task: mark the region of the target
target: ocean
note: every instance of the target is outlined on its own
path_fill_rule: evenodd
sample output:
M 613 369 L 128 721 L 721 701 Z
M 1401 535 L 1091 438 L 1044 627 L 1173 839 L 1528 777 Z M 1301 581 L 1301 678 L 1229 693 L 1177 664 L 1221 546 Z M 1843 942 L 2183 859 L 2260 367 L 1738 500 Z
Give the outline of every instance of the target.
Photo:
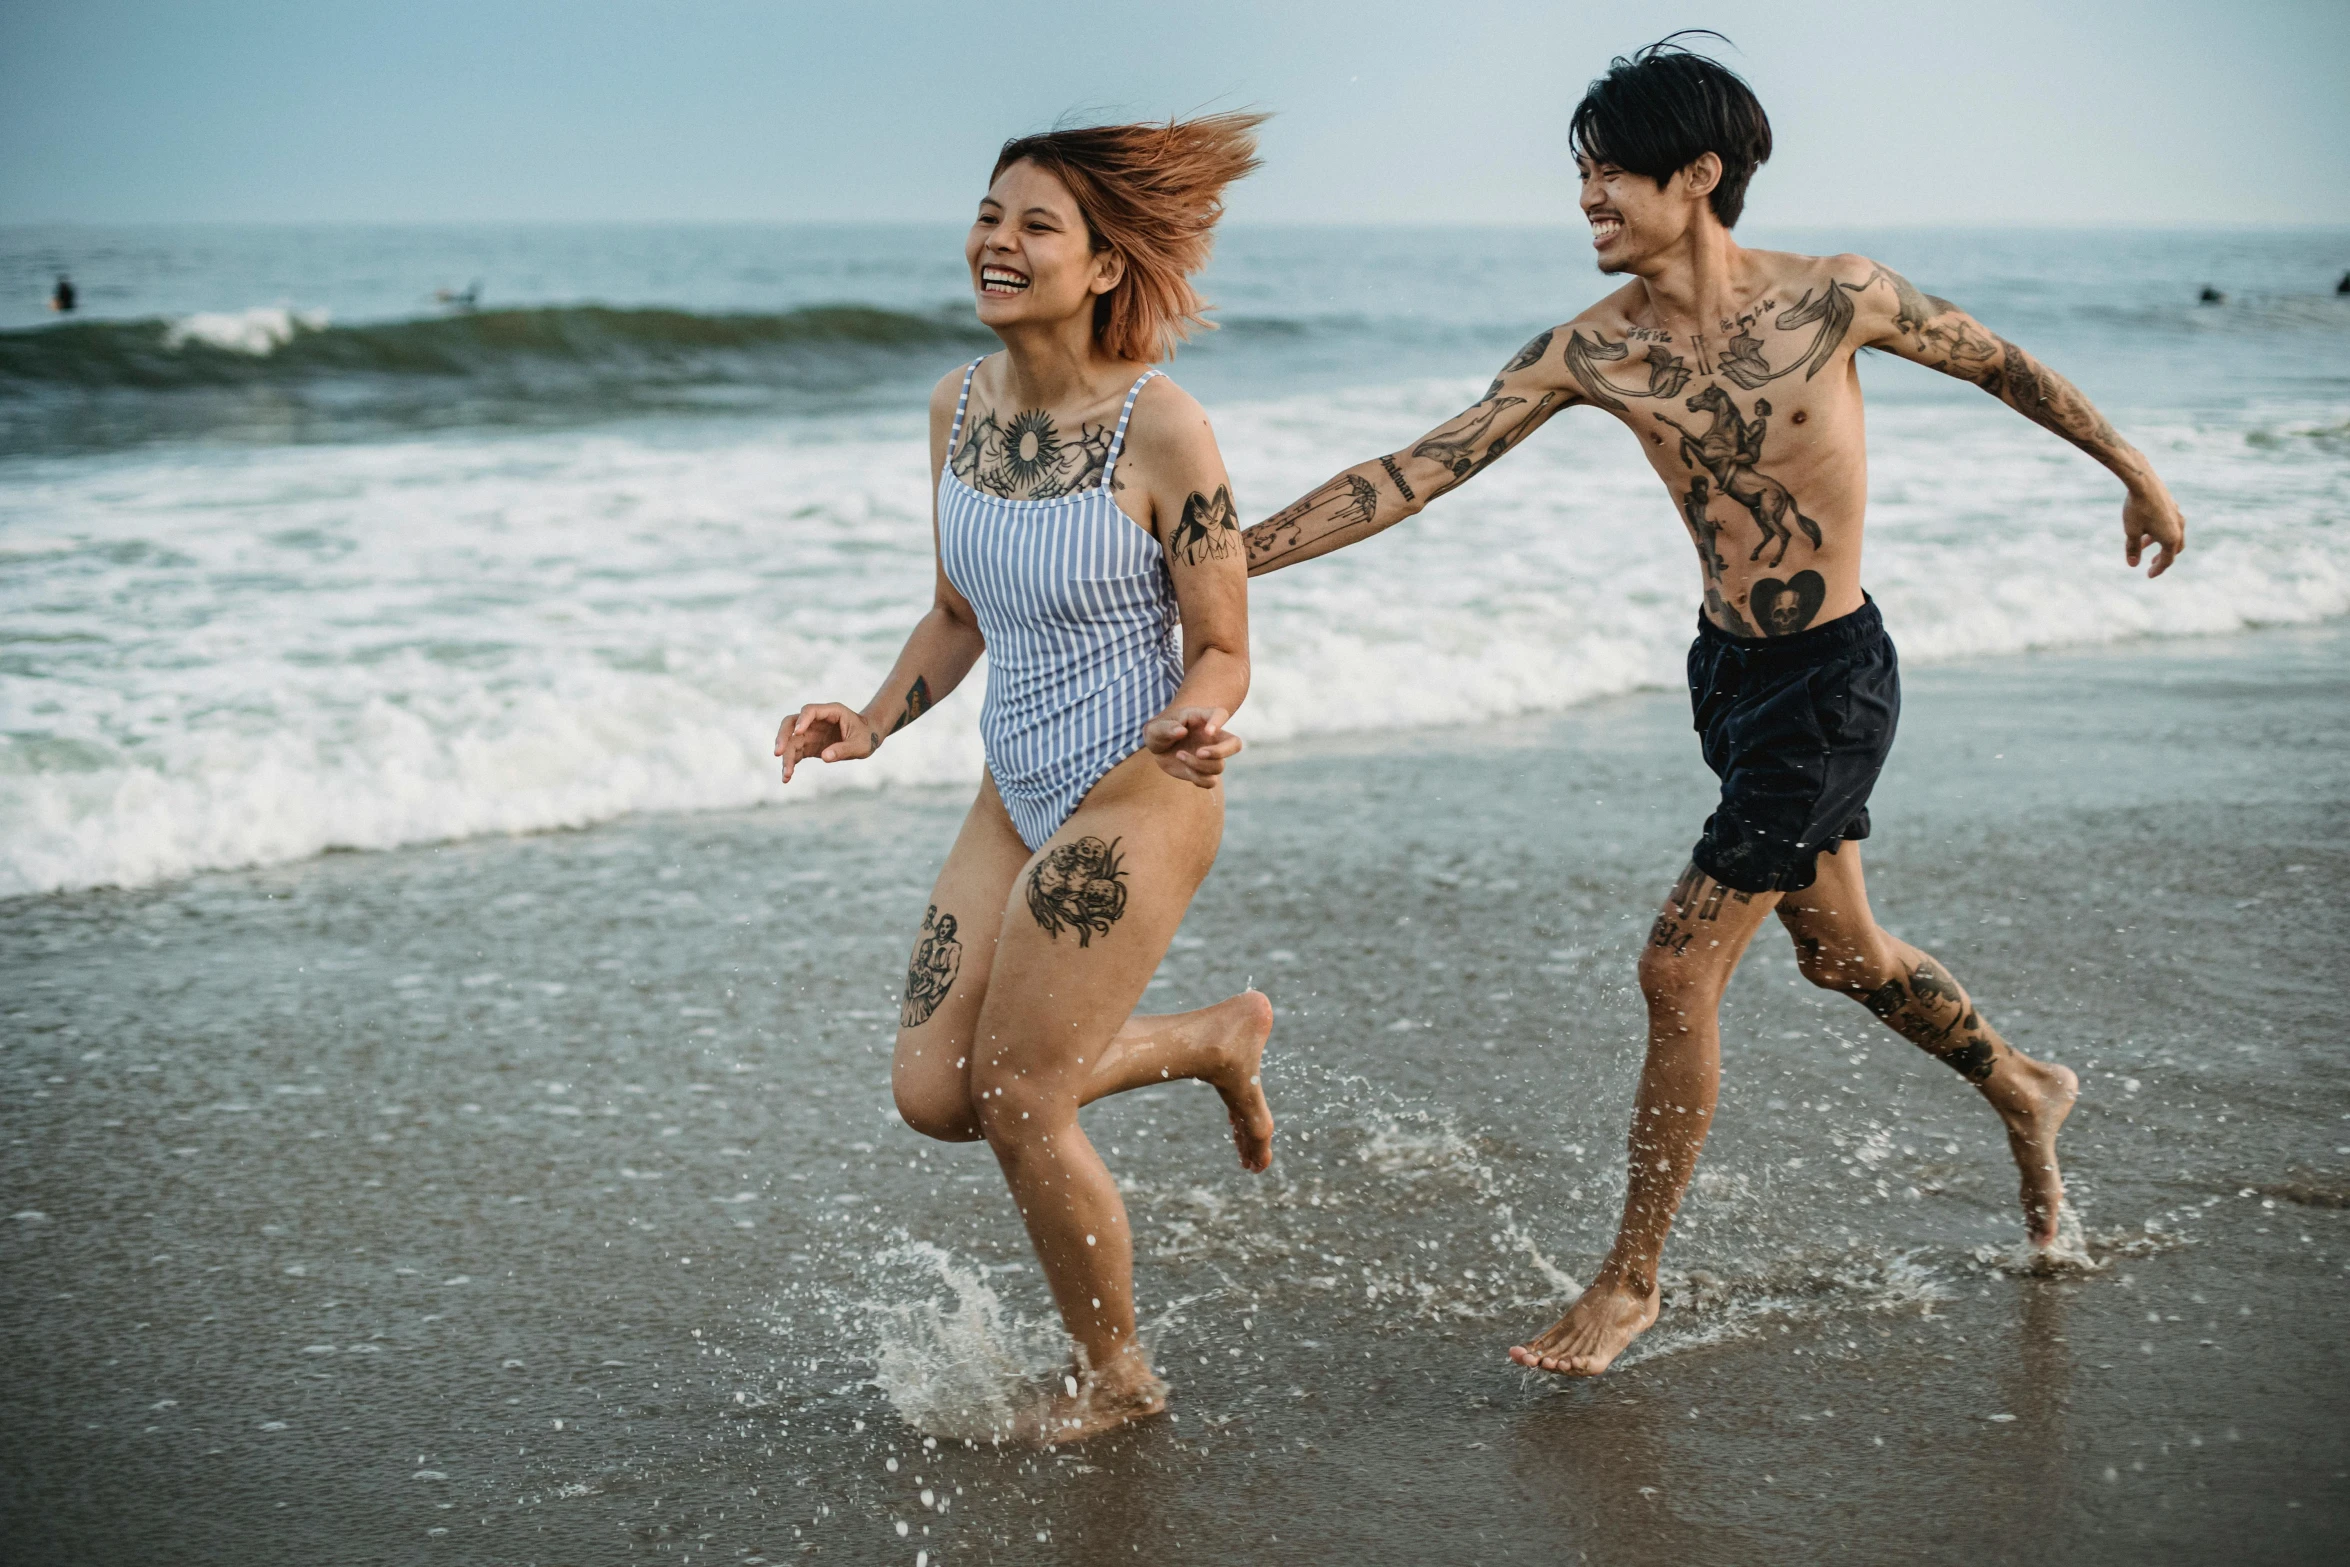
M 0 244 L 0 1016 L 0 1556 L 12 1561 L 956 1563 L 2330 1561 L 2350 1519 L 2350 1071 L 2339 1043 L 2350 868 L 2350 381 L 2349 234 L 1758 234 L 1878 256 L 2072 374 L 2171 479 L 2191 549 L 2159 583 L 2120 564 L 2119 489 L 2083 458 L 1968 387 L 1872 358 L 1872 588 L 1904 653 L 1905 715 L 1865 851 L 1879 918 L 1944 961 L 2016 1044 L 2083 1077 L 2063 1148 L 2082 1249 L 2053 1273 L 2019 1255 L 2014 1175 L 1995 1120 L 1963 1082 L 1800 974 L 1766 929 L 1727 997 L 1722 1109 L 1664 1268 L 1665 1313 L 1608 1377 L 1576 1384 L 1519 1372 L 1504 1351 L 1553 1319 L 1613 1232 L 1643 1021 L 1633 962 L 1712 798 L 1678 682 L 1695 590 L 1675 513 L 1617 433 L 1573 414 L 1407 527 L 1252 586 L 1256 665 L 1221 856 L 1145 998 L 1176 1011 L 1258 984 L 1277 1008 L 1265 1082 L 1281 1130 L 1269 1175 L 1239 1171 L 1212 1093 L 1170 1084 L 1087 1111 L 1134 1221 L 1139 1319 L 1174 1394 L 1169 1418 L 1046 1455 L 991 1439 L 1062 1357 L 1050 1301 L 985 1146 L 929 1144 L 895 1120 L 886 1077 L 906 951 L 979 769 L 976 678 L 878 760 L 777 787 L 767 747 L 790 705 L 867 695 L 929 591 L 921 393 L 982 343 L 962 317 L 952 230 L 7 230 Z M 1517 344 L 1598 289 L 1573 233 L 1237 230 L 1210 281 L 1228 324 L 1173 367 L 1210 408 L 1249 518 L 1458 409 Z M 92 314 L 59 326 L 38 312 L 54 267 L 73 271 Z
M 922 388 L 988 343 L 964 302 L 958 233 L 946 228 L 203 228 L 0 230 L 0 896 L 161 880 L 199 871 L 672 812 L 786 803 L 766 757 L 778 714 L 809 699 L 864 700 L 931 591 Z M 1910 661 L 2314 622 L 2350 611 L 2350 575 L 2334 542 L 2350 506 L 2350 298 L 2333 295 L 2350 234 L 1908 232 L 1752 235 L 1754 243 L 1863 250 L 1966 306 L 2076 379 L 2167 474 L 2191 521 L 2192 570 L 2153 591 L 2119 564 L 2117 486 L 2097 467 L 1967 386 L 1876 355 L 1863 366 L 1874 419 L 1870 586 Z M 1621 691 L 1674 685 L 1692 617 L 1687 549 L 1668 499 L 1612 427 L 1576 415 L 1406 529 L 1255 589 L 1256 684 L 1239 729 L 1251 741 L 1551 711 Z M 1245 516 L 1261 518 L 1345 464 L 1397 446 L 1467 403 L 1512 348 L 1600 290 L 1577 232 L 1234 229 L 1206 282 L 1225 324 L 1172 366 L 1213 414 Z M 791 794 L 976 780 L 978 678 L 873 765 L 816 773 Z M 56 270 L 76 275 L 85 314 L 48 324 L 40 303 Z M 436 307 L 434 292 L 479 287 L 476 310 Z

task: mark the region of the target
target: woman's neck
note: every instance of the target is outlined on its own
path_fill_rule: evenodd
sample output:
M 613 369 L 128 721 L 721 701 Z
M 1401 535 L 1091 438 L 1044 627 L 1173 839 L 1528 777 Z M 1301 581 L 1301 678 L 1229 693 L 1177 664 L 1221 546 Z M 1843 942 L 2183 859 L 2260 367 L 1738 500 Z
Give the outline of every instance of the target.
M 1014 406 L 1050 408 L 1091 399 L 1120 366 L 1101 351 L 1093 333 L 1090 306 L 1086 312 L 1062 322 L 1021 324 L 995 330 L 1008 353 L 1003 398 Z

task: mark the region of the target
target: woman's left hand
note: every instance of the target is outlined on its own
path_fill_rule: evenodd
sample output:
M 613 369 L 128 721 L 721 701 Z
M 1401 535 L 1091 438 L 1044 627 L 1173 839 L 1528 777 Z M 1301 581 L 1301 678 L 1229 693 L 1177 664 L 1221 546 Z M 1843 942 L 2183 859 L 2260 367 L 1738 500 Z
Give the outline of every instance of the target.
M 1188 706 L 1167 709 L 1146 727 L 1146 745 L 1161 768 L 1171 776 L 1204 788 L 1214 787 L 1227 759 L 1243 749 L 1242 739 L 1223 728 L 1230 715 L 1226 709 Z

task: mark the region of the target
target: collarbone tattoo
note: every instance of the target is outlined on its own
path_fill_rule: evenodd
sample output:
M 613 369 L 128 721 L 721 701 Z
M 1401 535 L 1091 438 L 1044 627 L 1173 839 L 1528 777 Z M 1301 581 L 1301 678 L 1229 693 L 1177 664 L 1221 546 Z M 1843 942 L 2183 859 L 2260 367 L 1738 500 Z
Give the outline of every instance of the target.
M 959 480 L 975 490 L 1009 499 L 1051 499 L 1079 492 L 1101 484 L 1114 432 L 1110 425 L 1081 422 L 1074 436 L 1064 432 L 1049 410 L 1025 409 L 1006 418 L 992 407 L 970 411 L 960 443 L 950 455 L 951 470 Z

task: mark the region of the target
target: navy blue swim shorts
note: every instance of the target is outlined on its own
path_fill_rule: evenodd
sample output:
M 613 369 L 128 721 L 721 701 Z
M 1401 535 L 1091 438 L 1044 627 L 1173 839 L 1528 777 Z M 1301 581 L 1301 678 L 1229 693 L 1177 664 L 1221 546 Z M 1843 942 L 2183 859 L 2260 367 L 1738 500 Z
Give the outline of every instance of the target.
M 1893 743 L 1900 705 L 1897 657 L 1873 600 L 1849 615 L 1785 637 L 1749 638 L 1730 635 L 1702 617 L 1687 660 L 1694 719 L 1708 765 L 1721 780 L 1721 799 L 1691 855 L 1696 868 L 1728 887 L 1750 893 L 1797 891 L 1813 885 L 1819 853 L 1870 833 L 1867 802 Z

